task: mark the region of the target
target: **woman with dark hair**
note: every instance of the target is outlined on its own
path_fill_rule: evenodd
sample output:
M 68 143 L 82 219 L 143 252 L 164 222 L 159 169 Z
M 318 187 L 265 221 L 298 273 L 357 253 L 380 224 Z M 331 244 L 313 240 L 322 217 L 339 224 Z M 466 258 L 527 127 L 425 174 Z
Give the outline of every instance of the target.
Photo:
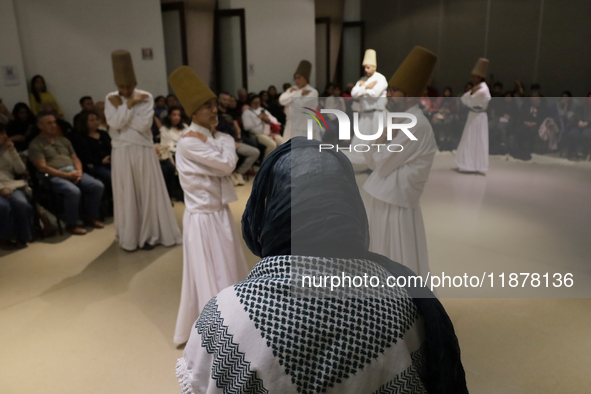
M 169 108 L 168 114 L 162 121 L 163 125 L 160 129 L 160 143 L 157 147 L 160 163 L 162 169 L 168 192 L 170 197 L 176 200 L 183 200 L 183 193 L 176 170 L 175 157 L 177 144 L 181 138 L 187 131 L 189 127 L 185 122 L 182 115 L 183 112 L 182 107 L 177 106 Z
M 284 126 L 286 119 L 285 120 L 284 106 L 280 105 L 278 99 L 279 99 L 279 95 L 275 86 L 271 85 L 267 90 L 268 96 L 267 108 L 272 115 L 277 118 L 278 122 Z
M 14 144 L 15 148 L 20 152 L 26 150 L 30 141 L 34 138 L 34 130 L 36 126 L 36 119 L 26 103 L 18 102 L 14 107 L 12 112 L 14 119 L 9 122 L 6 129 L 7 134 L 9 138 Z
M 388 276 L 407 279 L 415 274 L 409 269 L 380 255 L 369 252 L 368 222 L 351 163 L 343 153 L 330 150 L 319 151 L 320 142 L 294 136 L 270 155 L 263 163 L 256 177 L 242 220 L 243 236 L 249 249 L 260 258 L 246 280 L 225 289 L 209 301 L 193 328 L 182 358 L 178 360 L 176 372 L 184 394 L 232 390 L 237 392 L 318 393 L 324 392 L 355 393 L 392 392 L 392 387 L 402 387 L 409 393 L 466 394 L 467 390 L 458 341 L 451 322 L 442 305 L 426 287 L 388 287 L 337 285 L 334 289 L 313 287 L 309 276 L 327 275 L 376 277 L 384 284 Z
M 260 99 L 261 105 L 264 108 L 268 110 L 269 110 L 269 96 L 267 91 L 265 90 L 261 90 L 258 95 Z
M 267 90 L 267 91 L 269 95 L 269 100 L 272 101 L 274 100 L 277 101 L 279 96 L 276 88 L 274 85 L 270 85 Z
M 100 123 L 99 117 L 96 112 L 89 110 L 83 110 L 79 116 L 79 132 L 71 133 L 71 140 L 77 155 L 83 165 L 86 172 L 98 179 L 105 185 L 105 193 L 112 194 L 111 179 L 111 139 L 109 135 L 106 131 L 99 129 Z
M 53 95 L 49 92 L 47 90 L 46 84 L 44 78 L 40 75 L 35 75 L 31 80 L 31 84 L 30 88 L 29 99 L 31 111 L 36 115 L 42 108 L 42 105 L 46 103 L 50 103 L 54 105 L 55 109 L 57 112 L 59 118 L 63 118 L 63 113 L 61 109 Z

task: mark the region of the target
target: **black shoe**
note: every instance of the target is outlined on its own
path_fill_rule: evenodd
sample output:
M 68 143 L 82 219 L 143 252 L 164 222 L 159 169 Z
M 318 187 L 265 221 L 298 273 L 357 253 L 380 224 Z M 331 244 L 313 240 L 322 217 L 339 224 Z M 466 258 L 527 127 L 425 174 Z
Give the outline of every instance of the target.
M 155 246 L 148 243 L 145 243 L 143 247 L 140 249 L 145 250 L 150 250 L 154 249 Z

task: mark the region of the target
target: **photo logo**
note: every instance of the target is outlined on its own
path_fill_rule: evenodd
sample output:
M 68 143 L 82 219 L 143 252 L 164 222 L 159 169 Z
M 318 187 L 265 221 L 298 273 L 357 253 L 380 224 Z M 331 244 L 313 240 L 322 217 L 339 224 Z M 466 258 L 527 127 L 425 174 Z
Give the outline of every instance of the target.
M 411 141 L 418 141 L 409 129 L 417 125 L 417 119 L 415 115 L 404 112 L 381 112 L 378 118 L 378 130 L 373 134 L 362 134 L 359 129 L 359 113 L 354 111 L 353 131 L 358 139 L 365 141 L 374 141 L 381 137 L 385 128 L 387 134 L 386 139 L 390 142 L 393 138 L 393 130 L 401 130 Z M 351 139 L 351 125 L 349 117 L 345 112 L 334 109 L 323 109 L 319 112 L 307 107 L 303 107 L 313 113 L 302 112 L 311 117 L 307 123 L 307 137 L 309 140 L 313 139 L 313 125 L 315 120 L 323 132 L 328 131 L 328 126 L 322 114 L 332 114 L 337 117 L 339 128 L 338 133 L 340 141 L 346 141 Z M 366 152 L 370 150 L 370 145 L 366 144 L 356 144 L 351 146 L 339 148 L 337 144 L 336 149 L 353 151 L 358 152 Z M 399 152 L 403 150 L 403 146 L 399 144 L 392 144 L 387 147 L 389 152 Z M 321 144 L 320 149 L 332 149 L 336 147 L 331 144 Z M 394 123 L 394 119 L 410 119 L 409 123 Z M 378 147 L 378 152 L 381 145 L 386 147 L 386 144 L 370 144 Z M 391 150 L 390 147 L 394 148 L 398 147 L 398 150 Z

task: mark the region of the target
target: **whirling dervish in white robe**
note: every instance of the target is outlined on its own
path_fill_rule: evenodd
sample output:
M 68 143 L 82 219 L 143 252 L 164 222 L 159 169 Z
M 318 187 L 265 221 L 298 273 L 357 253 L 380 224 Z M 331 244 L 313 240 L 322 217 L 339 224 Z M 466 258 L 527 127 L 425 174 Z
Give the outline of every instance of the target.
M 246 279 L 249 269 L 234 222 L 234 218 L 228 204 L 238 199 L 237 195 L 230 177 L 238 161 L 234 139 L 229 135 L 219 132 L 214 135 L 206 128 L 192 123 L 188 131 L 197 131 L 207 137 L 206 142 L 194 137 L 182 137 L 177 146 L 176 161 L 180 182 L 184 192 L 186 206 L 183 218 L 184 251 L 183 256 L 183 280 L 179 310 L 174 338 L 174 343 L 181 344 L 188 340 L 194 323 L 209 300 L 223 289 Z
M 432 126 L 419 107 L 418 101 L 428 82 L 435 67 L 437 57 L 427 49 L 415 46 L 388 82 L 395 92 L 401 92 L 403 96 L 395 99 L 406 108 L 406 113 L 415 117 L 418 123 L 407 131 L 417 139 L 413 140 L 399 128 L 389 141 L 382 135 L 386 147 L 375 146 L 368 152 L 364 153 L 369 167 L 373 171 L 362 188 L 371 196 L 368 211 L 370 234 L 370 251 L 383 255 L 406 266 L 425 279 L 429 271 L 426 235 L 420 204 L 420 198 L 429 175 L 437 148 Z M 412 123 L 411 119 L 395 118 L 393 124 Z
M 284 106 L 284 111 L 286 115 L 286 122 L 283 135 L 284 142 L 295 136 L 307 136 L 307 117 L 302 112 L 307 111 L 306 107 L 316 110 L 318 106 L 318 98 L 319 94 L 317 90 L 308 83 L 312 67 L 311 63 L 302 59 L 294 75 L 294 79 L 296 84 L 281 94 L 278 99 L 280 105 Z M 318 130 L 315 126 L 313 129 L 313 138 L 321 141 L 321 137 Z
M 384 146 L 379 151 L 373 150 L 365 154 L 368 165 L 373 171 L 362 188 L 371 196 L 368 212 L 370 231 L 370 251 L 381 254 L 412 269 L 417 274 L 425 277 L 429 271 L 426 235 L 419 201 L 428 178 L 437 148 L 432 127 L 417 105 L 405 111 L 417 117 L 417 125 L 410 130 L 418 141 L 411 141 L 400 129 L 396 135 L 387 145 L 401 145 L 405 148 L 400 152 L 389 152 Z M 399 150 L 399 147 L 393 147 L 393 151 Z M 396 123 L 404 123 L 401 119 Z
M 129 51 L 114 51 L 113 58 L 116 85 L 128 88 L 129 98 L 119 93 L 121 89 L 108 94 L 105 100 L 105 116 L 110 129 L 112 148 L 111 158 L 114 211 L 114 220 L 116 231 L 116 238 L 120 246 L 128 252 L 141 248 L 150 248 L 157 244 L 169 246 L 182 243 L 182 236 L 173 211 L 157 155 L 155 151 L 151 129 L 154 114 L 152 94 L 135 88 L 135 77 Z M 133 104 L 128 107 L 130 99 Z
M 484 173 L 488 171 L 489 161 L 489 149 L 488 118 L 486 110 L 491 99 L 491 95 L 487 85 L 483 79 L 480 83 L 476 84 L 472 90 L 465 93 L 461 98 L 461 102 L 470 110 L 455 157 L 455 162 L 460 172 L 477 172 Z M 477 63 L 472 73 L 475 77 L 484 78 L 488 64 L 488 60 L 481 58 Z
M 183 220 L 184 237 L 183 256 L 183 274 L 180 304 L 173 341 L 178 344 L 185 343 L 189 338 L 191 329 L 208 301 L 223 289 L 246 279 L 248 268 L 238 233 L 236 232 L 233 215 L 228 204 L 238 199 L 231 177 L 237 162 L 236 143 L 231 135 L 215 131 L 217 120 L 217 97 L 204 81 L 195 74 L 189 66 L 181 66 L 171 73 L 168 80 L 179 101 L 192 120 L 190 127 L 186 130 L 177 145 L 176 156 L 176 166 L 184 193 L 185 209 Z
M 362 64 L 365 68 L 366 72 L 366 76 L 358 81 L 351 91 L 351 96 L 355 98 L 359 98 L 360 109 L 359 120 L 359 133 L 367 135 L 371 135 L 375 134 L 379 127 L 379 118 L 384 116 L 387 99 L 386 98 L 388 86 L 388 82 L 383 74 L 376 71 L 377 65 L 376 52 L 372 49 L 367 49 Z M 358 152 L 353 148 L 358 144 L 366 144 L 368 141 L 361 140 L 354 132 L 351 141 L 351 150 L 343 150 L 343 152 L 350 160 L 355 171 L 362 171 L 368 168 L 363 152 Z

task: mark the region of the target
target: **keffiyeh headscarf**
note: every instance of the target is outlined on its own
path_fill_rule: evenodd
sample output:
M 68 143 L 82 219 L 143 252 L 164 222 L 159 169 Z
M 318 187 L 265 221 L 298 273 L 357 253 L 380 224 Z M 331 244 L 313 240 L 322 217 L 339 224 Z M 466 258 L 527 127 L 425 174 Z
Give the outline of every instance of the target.
M 265 160 L 255 178 L 252 191 L 242 218 L 243 236 L 249 249 L 259 257 L 290 255 L 365 259 L 376 262 L 394 276 L 415 276 L 411 270 L 383 256 L 369 252 L 369 234 L 367 216 L 355 179 L 354 171 L 350 162 L 343 153 L 325 149 L 319 154 L 319 142 L 301 137 L 295 137 L 273 151 Z M 430 394 L 438 393 L 467 393 L 464 369 L 461 362 L 459 345 L 451 322 L 442 305 L 428 288 L 421 287 L 417 288 L 409 287 L 407 290 L 424 321 L 426 332 L 425 367 L 421 380 Z

